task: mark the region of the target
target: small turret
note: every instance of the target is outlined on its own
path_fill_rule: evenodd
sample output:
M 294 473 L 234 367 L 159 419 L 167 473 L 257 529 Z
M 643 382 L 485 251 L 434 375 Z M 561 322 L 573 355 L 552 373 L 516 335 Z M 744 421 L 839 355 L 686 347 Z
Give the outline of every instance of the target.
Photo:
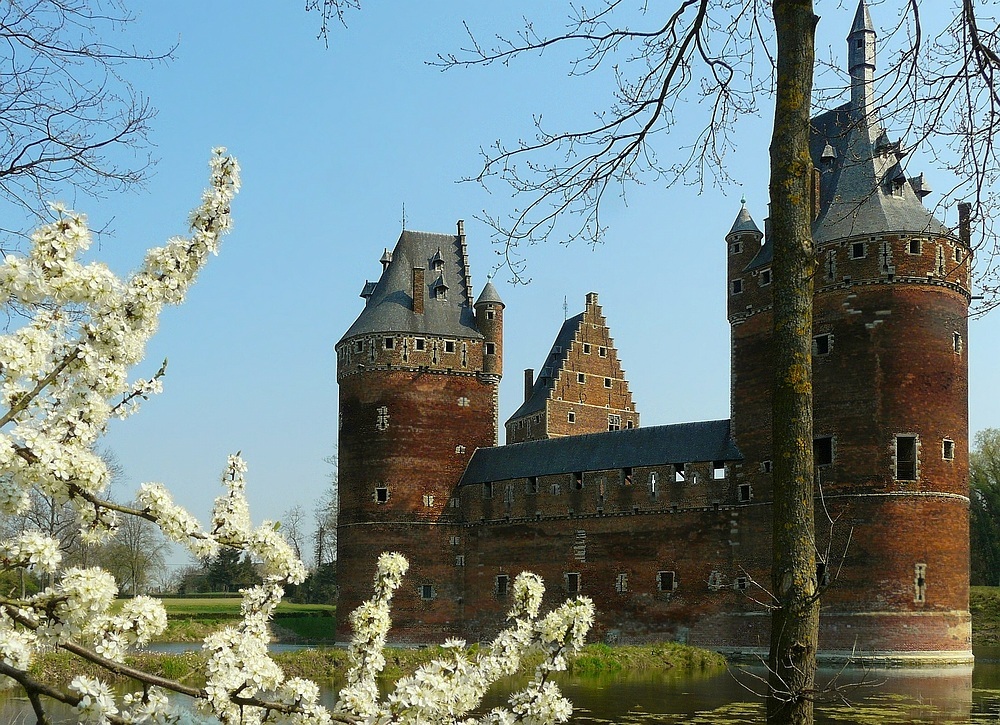
M 729 316 L 730 321 L 745 310 L 747 302 L 745 273 L 748 265 L 757 255 L 760 250 L 763 236 L 747 209 L 743 198 L 743 204 L 726 238 L 727 246 L 727 292 Z
M 484 373 L 491 375 L 502 376 L 503 368 L 503 311 L 505 306 L 492 282 L 488 280 L 474 305 L 477 327 L 484 337 L 484 356 L 483 367 Z
M 875 62 L 875 42 L 876 34 L 865 0 L 860 0 L 852 27 L 848 37 L 848 68 L 851 79 L 851 109 L 856 119 L 869 119 L 873 105 Z

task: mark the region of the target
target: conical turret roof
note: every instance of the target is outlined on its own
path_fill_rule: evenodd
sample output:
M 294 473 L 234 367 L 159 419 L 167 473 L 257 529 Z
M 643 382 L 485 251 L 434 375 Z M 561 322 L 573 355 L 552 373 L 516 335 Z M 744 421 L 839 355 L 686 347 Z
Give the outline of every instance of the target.
M 735 234 L 751 232 L 760 235 L 761 233 L 744 204 L 741 208 L 727 236 Z

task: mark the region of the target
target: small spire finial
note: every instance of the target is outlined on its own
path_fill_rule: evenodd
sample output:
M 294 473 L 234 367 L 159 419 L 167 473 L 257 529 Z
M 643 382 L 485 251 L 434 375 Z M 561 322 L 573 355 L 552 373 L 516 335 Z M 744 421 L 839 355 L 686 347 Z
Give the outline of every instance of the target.
M 565 294 L 564 297 L 563 307 L 564 315 L 564 320 L 565 322 L 568 318 L 568 298 Z
M 744 193 L 741 197 L 741 205 L 745 206 L 746 204 L 746 198 Z
M 406 226 L 405 200 L 402 204 L 402 217 L 401 221 L 402 227 L 402 231 L 405 231 L 406 227 Z

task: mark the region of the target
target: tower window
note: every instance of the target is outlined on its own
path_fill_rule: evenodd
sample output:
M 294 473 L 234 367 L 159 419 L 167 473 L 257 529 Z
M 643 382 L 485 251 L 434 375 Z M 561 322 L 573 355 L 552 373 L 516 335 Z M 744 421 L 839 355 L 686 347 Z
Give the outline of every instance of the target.
M 677 589 L 677 579 L 674 571 L 658 571 L 656 576 L 657 590 L 661 592 L 671 592 Z
M 455 341 L 451 340 L 446 340 L 444 343 L 444 351 L 447 353 L 455 353 Z
M 819 335 L 813 337 L 813 354 L 818 356 L 827 355 L 829 354 L 832 348 L 833 336 L 831 333 L 827 333 Z
M 384 340 L 384 349 L 388 350 L 392 350 L 395 346 L 394 344 L 395 340 L 391 337 L 385 337 Z
M 581 372 L 582 373 L 577 373 L 577 382 L 580 384 L 584 384 L 586 380 L 586 374 Z
M 484 351 L 486 355 L 496 355 L 495 343 L 490 342 L 486 342 L 484 346 Z
M 493 496 L 493 482 L 487 482 L 483 484 L 483 489 L 482 493 L 484 499 L 491 499 Z
M 915 563 L 914 584 L 915 589 L 914 594 L 914 603 L 924 603 L 926 600 L 926 563 Z
M 770 474 L 772 471 L 773 465 L 771 460 L 765 460 L 761 462 L 760 467 L 761 472 Z
M 389 425 L 389 414 L 387 406 L 379 406 L 376 410 L 377 415 L 376 420 L 376 429 L 380 431 L 384 431 L 388 429 Z
M 388 488 L 384 486 L 380 486 L 375 488 L 375 499 L 376 503 L 382 504 L 387 502 L 389 498 Z
M 602 357 L 607 357 L 607 348 L 603 346 L 599 346 L 598 351 L 599 356 Z
M 822 436 L 814 438 L 813 446 L 814 466 L 823 466 L 832 464 L 834 455 L 833 446 L 833 440 L 832 436 Z
M 912 481 L 917 480 L 917 466 L 918 462 L 917 435 L 898 435 L 895 439 L 896 458 L 895 465 L 895 480 Z
M 608 414 L 608 431 L 616 431 L 621 430 L 621 416 L 618 414 Z
M 609 389 L 612 388 L 612 378 L 606 377 L 604 379 L 604 387 Z
M 921 239 L 910 239 L 908 242 L 908 254 L 919 255 L 921 252 Z
M 955 454 L 955 442 L 949 439 L 944 439 L 942 443 L 942 456 L 944 460 L 954 460 Z
M 576 415 L 574 411 L 568 411 L 567 416 L 567 422 L 571 424 L 575 424 L 576 420 Z
M 963 340 L 962 335 L 958 332 L 953 332 L 953 351 L 958 354 L 961 354 L 963 347 Z
M 657 476 L 656 472 L 650 472 L 649 477 L 649 489 L 650 497 L 654 500 L 657 496 Z
M 495 317 L 495 311 L 491 308 L 490 308 L 486 310 L 486 319 L 489 320 L 493 320 Z
M 741 294 L 743 290 L 743 284 L 741 279 L 735 279 L 731 281 L 731 294 L 734 295 Z
M 620 573 L 616 575 L 615 588 L 616 592 L 621 593 L 626 593 L 628 590 L 628 577 L 627 573 Z
M 495 585 L 495 589 L 497 596 L 505 596 L 508 594 L 509 586 L 509 575 L 501 574 L 496 576 Z
M 956 247 L 954 250 L 954 258 L 955 262 L 960 262 L 962 261 L 962 257 L 960 248 Z
M 722 461 L 714 461 L 713 464 L 713 480 L 721 480 L 725 478 L 726 474 L 725 463 Z
M 762 270 L 759 274 L 759 282 L 761 286 L 767 286 L 771 284 L 772 280 L 771 270 L 769 268 Z
M 735 255 L 742 253 L 743 249 L 743 245 L 741 241 L 737 241 L 730 245 L 730 254 Z
M 424 351 L 426 347 L 426 342 L 424 338 L 414 338 L 414 350 L 419 351 Z
M 434 599 L 435 595 L 434 587 L 429 584 L 424 584 L 419 586 L 419 591 L 421 599 L 426 600 L 430 600 Z
M 566 591 L 569 593 L 578 593 L 580 590 L 580 573 L 571 572 L 565 574 Z
M 865 257 L 865 242 L 855 242 L 851 244 L 851 259 L 860 259 Z
M 738 488 L 738 495 L 740 503 L 746 503 L 752 501 L 752 489 L 751 484 L 740 484 Z

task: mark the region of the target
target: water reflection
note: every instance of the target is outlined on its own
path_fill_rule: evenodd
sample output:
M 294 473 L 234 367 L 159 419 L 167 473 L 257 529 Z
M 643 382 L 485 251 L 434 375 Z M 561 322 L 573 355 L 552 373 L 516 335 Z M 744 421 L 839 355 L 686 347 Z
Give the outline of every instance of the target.
M 977 651 L 976 668 L 866 670 L 856 669 L 821 669 L 817 678 L 827 691 L 820 696 L 816 721 L 820 725 L 842 724 L 879 725 L 886 723 L 925 723 L 939 725 L 975 725 L 996 721 L 1000 712 L 1000 649 Z M 658 672 L 616 676 L 562 678 L 561 685 L 576 707 L 573 724 L 622 723 L 633 725 L 682 723 L 696 725 L 742 725 L 764 721 L 762 669 L 733 667 L 731 671 L 707 675 L 684 676 Z M 34 717 L 25 698 L 9 693 L 0 698 L 0 723 L 34 723 Z M 53 708 L 52 715 L 54 723 L 69 723 L 77 721 L 69 708 Z M 503 692 L 494 692 L 486 704 L 487 709 L 505 701 Z M 325 704 L 332 704 L 338 683 L 330 683 L 324 695 Z M 510 681 L 502 684 L 509 691 L 520 683 Z M 211 722 L 193 716 L 182 722 Z

